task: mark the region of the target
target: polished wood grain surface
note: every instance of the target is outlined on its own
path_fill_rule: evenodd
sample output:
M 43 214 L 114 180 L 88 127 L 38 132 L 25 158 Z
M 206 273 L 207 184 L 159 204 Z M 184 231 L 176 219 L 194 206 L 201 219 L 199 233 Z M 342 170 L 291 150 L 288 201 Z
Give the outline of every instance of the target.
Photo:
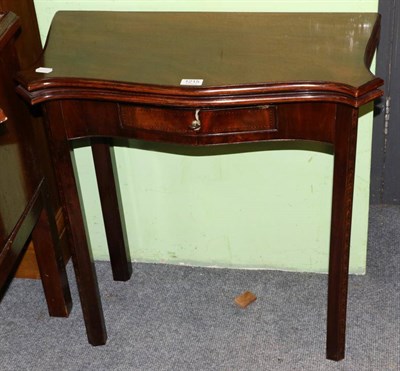
M 327 343 L 326 354 L 330 360 L 344 359 L 346 323 L 349 254 L 359 106 L 383 94 L 378 88 L 384 82 L 368 70 L 378 41 L 380 18 L 377 14 L 263 13 L 130 13 L 106 12 L 59 12 L 54 19 L 42 59 L 34 66 L 17 74 L 18 92 L 32 104 L 41 103 L 46 117 L 46 128 L 69 231 L 72 254 L 89 343 L 96 345 L 105 344 L 107 337 L 92 254 L 88 246 L 76 182 L 70 156 L 73 141 L 86 137 L 92 148 L 114 278 L 124 280 L 130 277 L 128 249 L 124 245 L 117 196 L 109 150 L 114 138 L 134 138 L 142 140 L 177 143 L 195 146 L 278 140 L 297 140 L 322 142 L 331 146 L 334 157 L 333 192 L 328 287 Z M 180 86 L 181 79 L 204 79 L 202 86 Z M 40 66 L 53 68 L 52 72 L 45 74 L 34 71 Z M 287 225 L 282 225 L 282 233 L 290 233 Z
M 379 26 L 379 15 L 366 13 L 351 14 L 303 13 L 284 14 L 258 13 L 167 13 L 140 13 L 118 12 L 58 12 L 54 18 L 43 57 L 38 65 L 54 68 L 51 74 L 27 73 L 20 79 L 29 90 L 62 86 L 99 87 L 106 87 L 111 90 L 179 96 L 179 104 L 184 104 L 183 96 L 200 96 L 260 94 L 296 91 L 298 99 L 301 90 L 308 96 L 323 92 L 334 92 L 344 94 L 343 100 L 357 97 L 361 104 L 361 96 L 381 84 L 381 80 L 373 76 L 367 67 L 372 56 L 368 43 L 376 36 Z M 181 79 L 205 79 L 201 87 L 180 87 Z

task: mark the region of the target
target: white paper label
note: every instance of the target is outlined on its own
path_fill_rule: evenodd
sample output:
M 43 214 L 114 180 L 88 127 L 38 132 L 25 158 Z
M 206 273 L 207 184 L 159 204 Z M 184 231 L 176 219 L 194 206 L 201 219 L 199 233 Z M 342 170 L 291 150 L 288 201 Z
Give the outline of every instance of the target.
M 180 85 L 191 86 L 201 86 L 203 83 L 203 79 L 182 79 L 180 83 Z
M 44 74 L 51 73 L 53 70 L 53 68 L 43 67 L 39 67 L 38 69 L 37 67 L 35 71 L 38 73 L 46 73 Z

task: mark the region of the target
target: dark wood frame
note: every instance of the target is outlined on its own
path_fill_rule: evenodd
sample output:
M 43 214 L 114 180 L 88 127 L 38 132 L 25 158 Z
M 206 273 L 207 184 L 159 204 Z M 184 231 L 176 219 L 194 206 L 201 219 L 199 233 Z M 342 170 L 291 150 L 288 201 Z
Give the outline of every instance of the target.
M 64 264 L 59 248 L 58 236 L 54 213 L 51 208 L 48 187 L 45 179 L 35 165 L 33 146 L 30 128 L 23 126 L 28 111 L 26 106 L 15 94 L 12 77 L 18 69 L 19 61 L 17 57 L 14 42 L 20 26 L 19 19 L 14 13 L 0 13 L 1 83 L 2 87 L 0 99 L 2 117 L 0 124 L 0 145 L 12 143 L 15 151 L 20 151 L 22 161 L 11 164 L 12 172 L 9 165 L 4 171 L 4 163 L 0 170 L 1 176 L 14 179 L 14 172 L 24 174 L 22 191 L 7 192 L 2 196 L 10 200 L 10 204 L 14 203 L 19 204 L 20 199 L 27 200 L 26 204 L 18 218 L 14 220 L 14 213 L 10 212 L 0 216 L 0 221 L 7 225 L 15 225 L 9 232 L 8 228 L 0 229 L 2 243 L 0 251 L 0 290 L 6 288 L 11 275 L 25 250 L 26 244 L 31 237 L 35 242 L 35 249 L 42 278 L 42 282 L 50 315 L 64 317 L 68 316 L 72 305 L 71 298 Z
M 34 2 L 33 0 L 0 0 L 0 12 L 11 11 L 19 17 L 20 27 L 15 40 L 15 48 L 21 68 L 27 68 L 38 60 L 42 52 L 42 47 Z M 52 168 L 46 136 L 39 110 L 31 109 L 29 115 L 25 115 L 24 118 L 28 123 L 32 125 L 36 146 L 35 150 L 46 178 L 50 195 L 50 201 L 54 210 L 56 219 L 59 240 L 63 257 L 65 263 L 69 260 L 70 254 L 64 233 L 65 229 L 65 224 L 57 189 L 54 172 Z M 32 241 L 28 239 L 28 245 L 14 276 L 21 278 L 30 278 L 41 279 L 40 268 L 37 261 L 36 249 Z

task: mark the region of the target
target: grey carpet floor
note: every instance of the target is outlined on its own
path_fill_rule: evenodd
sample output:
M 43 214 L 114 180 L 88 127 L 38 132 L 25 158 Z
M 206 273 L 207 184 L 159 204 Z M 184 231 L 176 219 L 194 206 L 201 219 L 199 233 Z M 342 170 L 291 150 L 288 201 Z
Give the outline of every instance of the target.
M 355 370 L 400 370 L 400 326 L 399 272 L 400 268 L 400 206 L 373 206 L 370 215 L 368 267 L 366 276 L 350 276 L 346 359 L 338 363 L 325 359 L 326 275 L 280 272 L 198 268 L 149 264 L 134 264 L 134 275 L 128 283 L 112 282 L 109 264 L 102 262 L 96 264 L 108 332 L 108 343 L 101 347 L 92 347 L 87 342 L 71 266 L 68 267 L 74 303 L 73 311 L 68 319 L 49 318 L 40 283 L 33 280 L 13 280 L 0 305 L 0 370 L 38 370 L 250 370 Z M 245 290 L 251 290 L 259 298 L 244 311 L 233 304 L 233 298 Z

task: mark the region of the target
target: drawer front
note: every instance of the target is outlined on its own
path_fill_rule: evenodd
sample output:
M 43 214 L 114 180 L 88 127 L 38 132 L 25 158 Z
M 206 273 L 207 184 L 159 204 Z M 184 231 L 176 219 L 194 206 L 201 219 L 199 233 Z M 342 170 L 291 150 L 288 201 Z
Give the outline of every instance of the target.
M 276 108 L 275 106 L 256 106 L 254 107 L 243 107 L 224 109 L 210 109 L 200 110 L 198 113 L 199 119 L 204 132 L 212 134 L 225 133 L 251 132 L 268 131 L 277 131 Z
M 127 128 L 139 129 L 169 133 L 193 135 L 199 134 L 208 135 L 226 133 L 256 132 L 265 131 L 277 131 L 276 106 L 262 106 L 216 109 L 178 109 L 147 107 L 127 105 L 119 105 L 121 127 Z
M 164 132 L 168 133 L 187 134 L 194 133 L 191 128 L 191 124 L 194 119 L 194 110 L 161 108 L 126 105 L 120 105 L 119 107 L 121 127 L 125 128 L 142 129 L 152 131 Z

